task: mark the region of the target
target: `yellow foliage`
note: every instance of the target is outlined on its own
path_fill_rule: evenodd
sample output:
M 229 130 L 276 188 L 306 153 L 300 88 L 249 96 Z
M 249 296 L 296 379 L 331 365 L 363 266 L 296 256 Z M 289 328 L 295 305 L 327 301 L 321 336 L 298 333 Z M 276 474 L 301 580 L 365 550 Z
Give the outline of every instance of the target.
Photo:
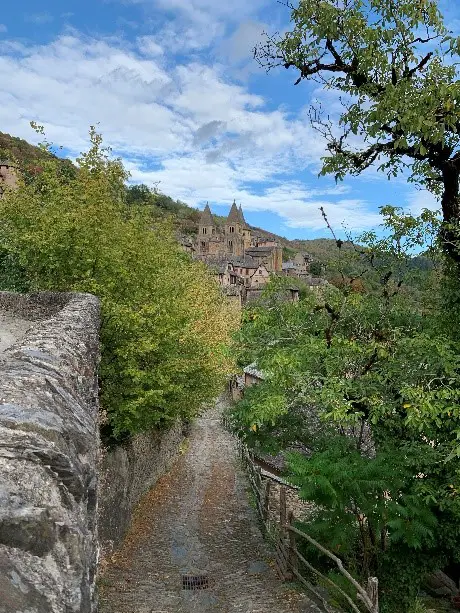
M 220 392 L 233 367 L 227 348 L 231 334 L 238 325 L 238 317 L 204 264 L 194 261 L 179 248 L 170 223 L 153 221 L 148 209 L 130 208 L 125 203 L 127 175 L 120 162 L 112 159 L 102 147 L 100 136 L 91 130 L 91 149 L 79 158 L 79 171 L 72 177 L 63 177 L 56 162 L 51 159 L 44 166 L 43 174 L 31 183 L 21 182 L 19 189 L 0 201 L 2 224 L 0 231 L 1 246 L 19 263 L 29 290 L 72 290 L 92 293 L 100 297 L 102 309 L 102 327 L 101 400 L 117 435 L 133 432 L 171 421 L 180 416 L 190 417 L 196 414 L 203 402 L 209 401 Z

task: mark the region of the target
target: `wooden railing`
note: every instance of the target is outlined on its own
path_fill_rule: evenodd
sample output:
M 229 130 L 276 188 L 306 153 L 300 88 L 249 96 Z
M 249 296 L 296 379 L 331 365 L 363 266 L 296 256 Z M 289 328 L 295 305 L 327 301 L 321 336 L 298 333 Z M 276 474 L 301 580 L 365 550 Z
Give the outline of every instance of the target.
M 326 613 L 336 613 L 337 611 L 305 576 L 313 574 L 346 602 L 354 613 L 361 613 L 365 611 L 369 613 L 379 613 L 378 592 L 378 579 L 374 577 L 369 578 L 366 588 L 359 584 L 344 566 L 342 560 L 305 532 L 295 527 L 295 519 L 293 511 L 287 509 L 286 496 L 287 487 L 281 485 L 279 491 L 279 516 L 274 522 L 270 507 L 272 481 L 262 476 L 261 470 L 256 464 L 253 456 L 246 446 L 238 439 L 238 447 L 242 463 L 247 473 L 255 499 L 255 503 L 264 529 L 267 535 L 273 542 L 276 554 L 275 560 L 278 572 L 281 578 L 286 581 L 298 580 L 311 593 L 316 601 Z M 356 601 L 331 579 L 313 566 L 298 549 L 299 540 L 307 541 L 335 563 L 339 572 L 343 575 L 356 591 Z M 301 571 L 307 569 L 307 573 Z

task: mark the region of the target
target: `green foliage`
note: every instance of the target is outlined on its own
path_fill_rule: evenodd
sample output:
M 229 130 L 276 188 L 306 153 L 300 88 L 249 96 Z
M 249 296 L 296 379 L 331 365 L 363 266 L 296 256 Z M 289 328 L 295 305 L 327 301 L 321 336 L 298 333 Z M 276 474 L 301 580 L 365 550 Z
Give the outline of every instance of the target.
M 25 182 L 35 181 L 39 178 L 43 170 L 43 165 L 47 162 L 53 159 L 57 161 L 59 173 L 64 177 L 74 177 L 76 172 L 76 168 L 70 160 L 57 157 L 49 148 L 42 148 L 31 145 L 24 140 L 5 133 L 0 132 L 0 160 L 5 160 L 14 163 L 19 169 Z
M 289 247 L 285 246 L 283 246 L 283 261 L 285 261 L 292 260 L 295 256 L 297 252 Z
M 460 267 L 460 226 L 459 193 L 460 161 L 457 153 L 460 145 L 458 57 L 460 53 L 460 37 L 454 36 L 446 28 L 436 0 L 302 0 L 291 11 L 291 29 L 281 36 L 267 37 L 267 42 L 255 51 L 259 61 L 268 68 L 278 65 L 297 69 L 299 76 L 296 84 L 305 79 L 319 81 L 327 88 L 340 93 L 343 109 L 336 125 L 322 116 L 321 109 L 311 108 L 312 124 L 326 140 L 328 153 L 323 159 L 322 174 L 332 173 L 338 181 L 349 174 L 357 175 L 374 165 L 390 178 L 408 170 L 410 181 L 423 186 L 442 199 L 443 224 L 440 235 L 445 253 Z
M 170 222 L 154 220 L 148 207 L 126 206 L 126 173 L 118 160 L 112 160 L 102 145 L 100 136 L 91 129 L 91 148 L 78 159 L 78 173 L 63 178 L 58 161 L 51 156 L 45 163 L 39 181 L 21 182 L 20 188 L 0 201 L 2 255 L 4 287 L 18 289 L 90 292 L 100 297 L 102 308 L 101 406 L 108 415 L 112 434 L 119 437 L 196 414 L 203 402 L 211 400 L 219 391 L 231 366 L 226 349 L 229 334 L 235 325 L 235 317 L 204 265 L 193 261 L 177 245 Z
M 310 264 L 309 269 L 310 273 L 315 276 L 321 276 L 323 272 L 323 265 L 320 263 L 322 262 L 314 261 Z
M 403 166 L 402 155 L 415 155 L 414 179 L 425 181 L 432 176 L 428 156 L 429 146 L 443 144 L 454 148 L 458 143 L 457 129 L 458 113 L 456 102 L 458 91 L 455 66 L 447 60 L 458 53 L 460 40 L 450 35 L 443 24 L 436 0 L 426 0 L 416 3 L 411 0 L 379 0 L 351 2 L 304 0 L 291 12 L 292 30 L 278 40 L 272 40 L 271 53 L 276 52 L 286 67 L 296 67 L 300 72 L 300 79 L 309 79 L 320 73 L 326 80 L 328 88 L 336 89 L 353 97 L 340 118 L 346 137 L 358 134 L 364 134 L 375 140 L 377 145 L 354 155 L 343 148 L 343 142 L 333 141 L 335 147 L 331 146 L 331 155 L 325 158 L 324 172 L 334 172 L 340 179 L 348 172 L 356 174 L 382 154 L 388 157 L 379 167 L 393 176 Z M 274 59 L 263 47 L 258 53 L 261 60 L 272 64 Z M 427 36 L 419 36 L 422 28 Z
M 297 304 L 279 301 L 276 282 L 265 293 L 265 301 L 246 310 L 237 340 L 240 364 L 255 362 L 264 375 L 264 382 L 247 390 L 242 401 L 233 408 L 240 435 L 250 446 L 272 452 L 294 447 L 304 452 L 288 455 L 288 479 L 299 486 L 302 497 L 315 503 L 318 511 L 306 527 L 309 533 L 342 557 L 348 568 L 364 581 L 369 576 L 378 575 L 381 587 L 383 611 L 405 613 L 416 596 L 423 573 L 458 558 L 460 539 L 460 473 L 458 465 L 460 426 L 460 361 L 457 340 L 446 325 L 441 292 L 436 290 L 446 283 L 440 264 L 413 266 L 412 250 L 434 242 L 430 252 L 436 258 L 434 238 L 439 228 L 436 217 L 425 211 L 418 220 L 402 214 L 397 208 L 384 208 L 384 232 L 363 234 L 358 246 L 340 253 L 345 271 L 353 271 L 340 288 L 329 285 L 316 292 L 308 291 Z M 425 275 L 425 285 L 415 288 L 413 273 Z M 356 292 L 353 285 L 357 278 L 372 291 Z M 320 560 L 326 571 L 329 562 Z

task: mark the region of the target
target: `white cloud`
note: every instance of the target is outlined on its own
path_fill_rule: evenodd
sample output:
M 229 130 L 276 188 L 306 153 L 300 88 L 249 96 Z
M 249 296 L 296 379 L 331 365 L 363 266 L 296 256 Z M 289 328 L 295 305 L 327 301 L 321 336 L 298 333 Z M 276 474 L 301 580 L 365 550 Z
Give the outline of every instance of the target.
M 207 200 L 211 205 L 216 204 L 230 206 L 234 199 L 242 204 L 246 212 L 270 212 L 279 215 L 286 226 L 290 228 L 308 228 L 314 230 L 324 230 L 325 225 L 318 207 L 323 206 L 327 212 L 329 220 L 338 231 L 344 227 L 357 230 L 373 227 L 381 222 L 379 215 L 368 211 L 365 201 L 349 198 L 336 198 L 349 191 L 346 186 L 327 187 L 310 189 L 298 182 L 279 182 L 272 186 L 254 190 L 246 186 L 247 174 L 242 176 L 240 169 L 232 169 L 228 164 L 222 163 L 205 164 L 201 159 L 179 157 L 166 160 L 160 170 L 146 170 L 135 164 L 129 165 L 133 181 L 151 184 L 159 181 L 161 190 L 194 206 L 202 206 Z
M 180 54 L 194 52 L 200 52 L 210 47 L 216 39 L 223 37 L 225 30 L 224 24 L 209 18 L 207 22 L 191 22 L 180 19 L 175 19 L 164 24 L 158 34 L 158 43 L 171 54 Z
M 230 2 L 223 2 L 212 0 L 118 0 L 126 4 L 136 4 L 143 7 L 146 17 L 146 24 L 150 22 L 158 37 L 157 43 L 162 47 L 173 53 L 201 52 L 221 42 L 228 33 L 237 25 L 244 28 L 244 23 L 251 21 L 261 8 L 269 4 L 270 0 L 234 0 Z M 239 41 L 244 42 L 241 35 Z
M 239 63 L 248 59 L 252 56 L 254 46 L 261 40 L 263 31 L 268 29 L 267 25 L 260 22 L 250 20 L 239 24 L 233 34 L 222 43 L 221 50 L 231 63 Z
M 182 14 L 190 20 L 197 21 L 207 21 L 209 16 L 218 19 L 229 21 L 239 22 L 246 17 L 254 14 L 267 4 L 267 0 L 252 0 L 249 2 L 246 0 L 234 0 L 231 2 L 216 2 L 216 0 L 131 0 L 132 3 L 143 4 L 155 10 L 160 9 L 171 13 L 175 16 Z
M 270 211 L 279 214 L 289 227 L 320 229 L 324 227 L 318 209 L 321 204 L 327 207 L 331 221 L 339 226 L 345 219 L 351 227 L 364 228 L 376 223 L 377 216 L 366 212 L 364 202 L 340 196 L 346 191 L 344 187 L 330 189 L 315 182 L 308 169 L 317 165 L 319 156 L 324 153 L 324 145 L 302 116 L 294 120 L 281 109 L 268 111 L 263 97 L 251 93 L 246 86 L 229 81 L 222 65 L 207 66 L 197 61 L 172 66 L 162 54 L 156 38 L 141 36 L 134 45 L 115 39 L 95 39 L 71 31 L 47 45 L 28 45 L 10 40 L 0 44 L 0 79 L 8 83 L 8 91 L 0 91 L 0 123 L 9 133 L 34 141 L 28 122 L 33 119 L 44 125 L 49 139 L 76 154 L 86 146 L 88 126 L 98 122 L 106 142 L 123 157 L 134 181 L 150 183 L 161 181 L 161 190 L 198 207 L 208 199 L 211 203 L 230 204 L 234 197 L 249 211 Z M 292 181 L 292 176 L 306 169 L 305 176 L 316 186 L 312 189 Z
M 8 30 L 7 26 L 5 24 L 1 24 L 0 22 L 0 33 L 6 33 Z
M 163 49 L 158 43 L 155 36 L 143 36 L 137 39 L 138 48 L 141 54 L 147 57 L 155 57 L 159 56 L 163 54 Z
M 431 193 L 423 189 L 414 189 L 409 194 L 407 198 L 407 206 L 405 207 L 408 212 L 415 216 L 420 215 L 424 208 L 432 211 L 436 211 L 440 209 L 440 203 L 438 198 L 437 198 Z

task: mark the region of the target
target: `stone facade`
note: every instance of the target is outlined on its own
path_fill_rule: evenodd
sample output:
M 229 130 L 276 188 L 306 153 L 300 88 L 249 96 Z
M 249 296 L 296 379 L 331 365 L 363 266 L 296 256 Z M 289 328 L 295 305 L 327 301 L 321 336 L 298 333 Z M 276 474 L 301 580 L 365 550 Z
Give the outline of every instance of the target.
M 147 433 L 138 434 L 125 444 L 102 451 L 99 468 L 100 479 L 99 496 L 99 535 L 102 557 L 106 557 L 120 544 L 130 524 L 133 510 L 143 494 L 156 484 L 158 479 L 167 472 L 178 455 L 180 446 L 186 433 L 182 422 L 178 422 L 169 430 L 153 430 Z
M 91 295 L 46 293 L 26 296 L 0 292 L 0 310 L 4 319 L 13 325 L 16 318 L 27 317 L 30 327 L 23 337 L 4 350 L 0 366 L 0 613 L 95 613 L 97 606 L 94 586 L 97 561 L 97 461 L 99 444 L 97 371 L 99 359 L 99 302 Z
M 2 198 L 4 193 L 5 189 L 15 189 L 17 186 L 17 174 L 16 167 L 13 163 L 6 161 L 0 159 L 0 199 Z
M 262 287 L 268 283 L 270 276 L 270 274 L 265 265 L 259 265 L 257 269 L 254 272 L 249 279 L 250 287 L 253 288 L 258 288 Z
M 300 277 L 300 278 L 304 277 L 309 276 L 310 265 L 314 259 L 307 253 L 297 253 L 293 259 L 285 262 L 282 265 L 282 271 L 284 275 L 289 276 Z
M 195 256 L 209 263 L 226 260 L 234 262 L 235 258 L 248 260 L 256 268 L 260 265 L 264 265 L 269 272 L 280 272 L 282 268 L 282 249 L 275 239 L 256 236 L 245 220 L 242 208 L 237 206 L 235 201 L 224 224 L 219 224 L 213 216 L 207 204 L 200 219 L 195 247 Z

